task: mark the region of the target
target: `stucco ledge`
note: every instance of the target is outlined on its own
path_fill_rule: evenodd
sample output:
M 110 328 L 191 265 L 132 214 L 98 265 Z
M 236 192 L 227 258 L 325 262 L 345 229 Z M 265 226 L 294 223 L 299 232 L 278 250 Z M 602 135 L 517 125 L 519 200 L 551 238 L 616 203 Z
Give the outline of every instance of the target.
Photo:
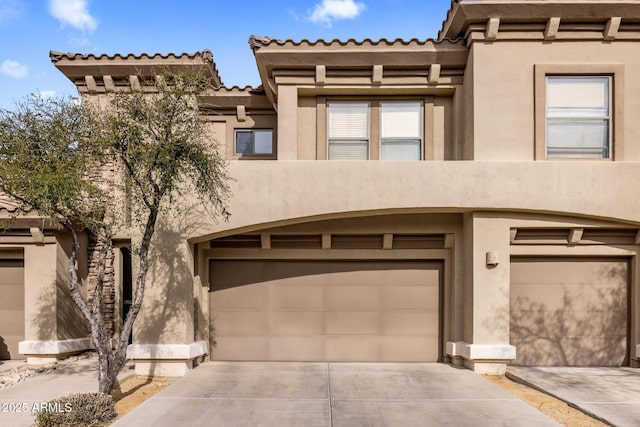
M 496 344 L 492 345 L 480 344 L 470 344 L 463 341 L 455 342 L 448 341 L 446 345 L 446 350 L 447 356 L 451 357 L 455 365 L 462 364 L 468 368 L 479 374 L 496 375 L 505 375 L 507 363 L 516 358 L 516 347 L 506 344 Z M 458 362 L 462 359 L 462 363 Z
M 184 375 L 201 361 L 208 352 L 208 343 L 205 341 L 198 341 L 188 344 L 132 344 L 127 347 L 127 358 L 133 360 L 135 364 L 135 373 L 138 375 L 149 376 L 180 376 Z
M 72 354 L 81 352 L 92 348 L 92 342 L 90 337 L 77 338 L 62 340 L 29 340 L 18 342 L 18 353 L 27 356 L 27 363 L 36 365 L 41 364 L 49 364 Z

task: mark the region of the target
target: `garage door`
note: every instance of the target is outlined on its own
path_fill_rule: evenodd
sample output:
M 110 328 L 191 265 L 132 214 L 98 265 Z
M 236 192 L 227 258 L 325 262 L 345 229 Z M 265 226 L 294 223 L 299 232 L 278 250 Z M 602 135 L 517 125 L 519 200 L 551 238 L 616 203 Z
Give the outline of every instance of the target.
M 514 258 L 511 263 L 510 328 L 511 344 L 516 346 L 517 358 L 514 364 L 533 366 L 619 366 L 627 364 L 628 322 L 628 261 L 619 259 L 588 259 L 572 258 L 538 259 Z
M 0 259 L 0 359 L 17 359 L 22 357 L 18 353 L 18 343 L 24 340 L 24 292 L 23 279 L 24 275 L 23 260 L 13 259 L 6 260 Z
M 211 278 L 210 307 L 211 331 L 216 343 L 210 350 L 214 360 L 306 361 L 437 361 L 439 357 L 439 304 L 442 264 L 438 263 L 385 261 L 260 261 L 256 260 L 226 261 L 214 261 L 210 263 Z

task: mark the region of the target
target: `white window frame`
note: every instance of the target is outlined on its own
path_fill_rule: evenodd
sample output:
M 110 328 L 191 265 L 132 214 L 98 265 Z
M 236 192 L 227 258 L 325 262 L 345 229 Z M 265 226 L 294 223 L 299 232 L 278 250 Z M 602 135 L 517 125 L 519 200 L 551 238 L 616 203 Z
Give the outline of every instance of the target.
M 380 118 L 380 152 L 379 159 L 389 161 L 389 159 L 383 159 L 383 148 L 385 143 L 401 142 L 405 141 L 409 142 L 418 141 L 418 159 L 402 159 L 397 161 L 419 161 L 423 160 L 424 144 L 424 102 L 417 100 L 401 100 L 395 101 L 381 101 L 379 110 Z M 415 104 L 419 105 L 418 116 L 419 121 L 418 126 L 418 135 L 415 137 L 385 137 L 383 129 L 384 119 L 383 117 L 385 104 Z
M 545 77 L 545 89 L 546 93 L 545 114 L 545 157 L 548 159 L 612 159 L 613 141 L 613 77 L 605 75 L 586 75 L 582 74 L 572 75 L 556 75 L 550 74 Z M 555 79 L 576 80 L 595 80 L 606 81 L 607 87 L 607 99 L 606 112 L 601 115 L 588 114 L 582 115 L 574 113 L 570 113 L 563 115 L 561 113 L 551 114 L 549 104 L 549 81 Z M 549 124 L 553 122 L 559 123 L 568 122 L 602 122 L 606 122 L 607 128 L 607 146 L 602 148 L 603 152 L 601 156 L 595 155 L 589 155 L 588 150 L 595 147 L 584 147 L 582 153 L 577 148 L 575 155 L 568 154 L 564 155 L 560 154 L 554 155 L 549 151 L 557 147 L 549 147 Z M 566 111 L 572 108 L 567 106 Z M 572 147 L 564 147 L 569 149 Z
M 329 160 L 344 160 L 342 159 L 332 159 L 330 155 L 332 143 L 336 144 L 341 142 L 347 144 L 351 141 L 353 144 L 362 143 L 366 143 L 367 156 L 365 160 L 369 160 L 371 157 L 371 103 L 367 101 L 329 101 L 327 104 L 327 147 L 326 158 Z M 366 138 L 350 137 L 346 137 L 332 138 L 330 130 L 330 113 L 332 105 L 346 105 L 349 104 L 366 105 L 366 110 L 367 114 L 366 121 Z

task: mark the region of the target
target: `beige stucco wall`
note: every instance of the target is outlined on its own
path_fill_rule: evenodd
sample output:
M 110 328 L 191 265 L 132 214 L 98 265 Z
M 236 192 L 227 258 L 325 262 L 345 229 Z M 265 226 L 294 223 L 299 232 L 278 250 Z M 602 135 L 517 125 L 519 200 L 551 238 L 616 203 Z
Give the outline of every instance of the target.
M 69 258 L 72 244 L 70 236 L 65 233 L 56 233 L 57 244 L 56 253 L 56 313 L 57 339 L 61 340 L 85 337 L 89 335 L 89 330 L 88 323 L 71 297 L 69 286 L 70 281 L 69 266 Z M 77 260 L 77 271 L 79 282 L 78 288 L 85 301 L 87 296 L 87 285 L 86 281 L 88 271 L 86 247 L 87 249 L 88 239 L 86 233 L 80 233 L 79 236 L 81 247 Z
M 143 305 L 134 325 L 133 336 L 134 343 L 143 344 L 160 344 L 191 343 L 194 339 L 194 281 L 193 258 L 189 244 L 184 238 L 184 227 L 188 227 L 178 212 L 173 220 L 167 214 L 159 220 L 149 253 L 149 268 L 147 276 Z M 134 293 L 135 291 L 137 272 L 139 268 L 136 255 L 134 258 Z M 134 251 L 139 245 L 139 236 L 131 238 Z
M 297 129 L 298 155 L 298 160 L 315 160 L 317 156 L 316 151 L 316 131 L 317 121 L 316 116 L 317 112 L 316 103 L 317 105 L 316 97 L 304 97 L 302 96 L 298 98 L 297 122 L 298 121 Z
M 607 218 L 635 224 L 640 223 L 640 200 L 636 195 L 640 172 L 634 162 L 489 162 L 483 161 L 465 162 L 430 161 L 426 162 L 324 161 L 259 161 L 249 162 L 231 161 L 229 171 L 234 180 L 231 184 L 233 196 L 230 206 L 231 216 L 230 221 L 217 224 L 198 208 L 195 199 L 191 201 L 194 206 L 193 211 L 184 211 L 185 219 L 193 224 L 184 235 L 195 241 L 203 241 L 231 230 L 239 231 L 263 228 L 265 224 L 290 223 L 306 217 L 354 216 L 359 211 L 462 211 L 479 209 L 524 211 L 569 214 L 587 218 Z
M 57 340 L 56 303 L 57 271 L 57 244 L 47 244 L 45 245 L 24 245 L 25 303 L 25 340 Z
M 510 283 L 509 279 L 510 229 L 508 220 L 500 217 L 496 218 L 490 214 L 480 213 L 473 213 L 468 217 L 469 224 L 467 230 L 471 235 L 471 243 L 470 258 L 465 264 L 465 277 L 469 277 L 468 289 L 473 297 L 472 302 L 465 313 L 465 318 L 471 329 L 465 337 L 465 341 L 476 344 L 504 344 L 509 343 L 509 291 Z M 494 266 L 488 266 L 486 260 L 487 252 L 497 257 L 498 265 Z
M 25 244 L 19 246 L 24 252 L 25 331 L 25 341 L 52 341 L 86 337 L 89 333 L 86 321 L 70 296 L 68 266 L 70 246 L 70 238 L 63 233 L 55 233 L 55 239 L 47 237 L 48 243 L 42 244 Z M 77 261 L 79 281 L 79 290 L 82 296 L 86 298 L 87 259 L 86 254 L 86 235 L 82 232 L 80 236 L 82 248 Z
M 640 160 L 640 147 L 635 143 L 640 135 L 640 124 L 636 118 L 640 113 L 640 82 L 634 77 L 640 73 L 640 60 L 635 43 L 618 42 L 580 41 L 544 43 L 536 42 L 511 41 L 491 43 L 474 43 L 471 47 L 472 51 L 464 86 L 473 78 L 473 104 L 474 108 L 473 127 L 473 154 L 475 160 L 508 160 L 513 161 L 532 160 L 534 147 L 534 68 L 536 64 L 608 64 L 624 64 L 624 160 Z

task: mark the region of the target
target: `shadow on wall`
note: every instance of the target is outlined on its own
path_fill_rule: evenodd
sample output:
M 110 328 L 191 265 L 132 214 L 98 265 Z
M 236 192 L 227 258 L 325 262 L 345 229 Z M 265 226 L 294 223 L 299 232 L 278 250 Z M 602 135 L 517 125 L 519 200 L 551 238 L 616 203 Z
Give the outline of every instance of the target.
M 62 340 L 85 337 L 90 336 L 90 329 L 89 324 L 78 307 L 73 300 L 67 282 L 58 283 L 57 290 L 56 317 L 57 327 L 57 335 L 55 339 Z
M 544 366 L 622 366 L 628 364 L 627 337 L 627 314 L 628 308 L 627 287 L 620 284 L 627 283 L 626 267 L 620 263 L 610 265 L 604 264 L 589 281 L 555 283 L 550 286 L 537 286 L 535 282 L 527 285 L 529 289 L 514 293 L 513 284 L 510 305 L 510 342 L 517 347 L 517 357 L 513 365 Z
M 194 284 L 192 270 L 185 256 L 187 242 L 184 236 L 188 235 L 191 229 L 196 229 L 203 224 L 182 224 L 183 221 L 168 222 L 166 216 L 162 216 L 157 223 L 156 233 L 152 241 L 149 257 L 149 268 L 143 305 L 141 312 L 134 324 L 134 343 L 139 344 L 176 343 L 190 342 L 189 334 L 193 331 L 186 330 L 189 316 L 193 315 L 193 327 L 196 332 L 201 322 L 205 321 L 206 315 L 200 303 L 199 296 L 192 293 Z M 198 337 L 196 333 L 195 339 L 206 339 L 206 337 Z M 162 288 L 162 292 L 157 291 L 158 286 Z M 134 274 L 134 287 L 136 277 Z

